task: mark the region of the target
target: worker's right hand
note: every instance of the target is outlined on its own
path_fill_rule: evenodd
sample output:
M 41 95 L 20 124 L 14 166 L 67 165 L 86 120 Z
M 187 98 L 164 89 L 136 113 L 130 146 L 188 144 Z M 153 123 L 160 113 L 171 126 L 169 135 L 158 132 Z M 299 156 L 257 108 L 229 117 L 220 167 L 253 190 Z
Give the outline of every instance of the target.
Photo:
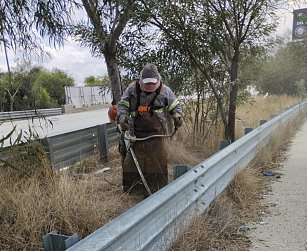
M 176 112 L 172 115 L 174 121 L 174 125 L 177 130 L 180 126 L 181 126 L 183 122 L 182 115 Z
M 127 131 L 129 129 L 128 116 L 124 115 L 120 115 L 119 119 L 119 123 L 122 131 Z

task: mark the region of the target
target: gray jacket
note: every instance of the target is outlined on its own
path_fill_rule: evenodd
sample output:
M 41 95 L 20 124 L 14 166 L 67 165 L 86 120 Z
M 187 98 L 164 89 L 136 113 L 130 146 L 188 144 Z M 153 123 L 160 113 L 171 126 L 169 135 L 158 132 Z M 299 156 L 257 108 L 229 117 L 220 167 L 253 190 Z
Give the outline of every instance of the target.
M 157 114 L 159 118 L 162 123 L 166 122 L 167 113 L 173 114 L 177 112 L 182 115 L 182 108 L 178 100 L 172 90 L 166 85 L 162 84 L 161 90 L 154 103 L 152 108 Z M 137 109 L 137 97 L 136 82 L 132 82 L 127 88 L 124 92 L 120 101 L 118 105 L 118 116 L 123 115 L 132 116 L 130 117 L 135 118 Z M 141 91 L 140 96 L 140 105 L 149 105 L 152 100 L 156 94 L 156 92 L 151 93 L 146 95 L 145 91 Z

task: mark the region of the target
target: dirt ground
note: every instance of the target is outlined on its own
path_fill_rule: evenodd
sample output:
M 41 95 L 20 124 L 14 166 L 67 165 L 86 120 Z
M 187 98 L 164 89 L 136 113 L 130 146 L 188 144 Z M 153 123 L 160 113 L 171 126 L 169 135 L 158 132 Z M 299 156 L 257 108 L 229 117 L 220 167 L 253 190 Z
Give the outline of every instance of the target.
M 307 251 L 307 119 L 295 136 L 292 141 L 286 153 L 288 157 L 277 172 L 282 176 L 278 179 L 272 177 L 272 190 L 263 195 L 263 200 L 261 201 L 267 208 L 262 214 L 263 217 L 254 225 L 249 227 L 253 229 L 249 235 L 252 242 L 251 250 L 303 251 Z

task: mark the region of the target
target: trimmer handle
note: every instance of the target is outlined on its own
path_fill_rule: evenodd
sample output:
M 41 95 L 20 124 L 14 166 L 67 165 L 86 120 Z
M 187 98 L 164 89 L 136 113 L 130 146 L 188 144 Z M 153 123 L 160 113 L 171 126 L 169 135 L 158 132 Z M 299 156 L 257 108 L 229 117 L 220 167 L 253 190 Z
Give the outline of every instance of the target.
M 129 133 L 131 136 L 135 136 L 134 126 L 134 122 L 132 118 L 129 118 L 128 122 L 129 126 Z

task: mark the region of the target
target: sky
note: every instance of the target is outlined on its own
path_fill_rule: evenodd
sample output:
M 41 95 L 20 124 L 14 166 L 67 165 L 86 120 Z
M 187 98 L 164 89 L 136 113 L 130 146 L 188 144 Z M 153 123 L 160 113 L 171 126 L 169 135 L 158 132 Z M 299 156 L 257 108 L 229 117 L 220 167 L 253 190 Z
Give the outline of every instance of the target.
M 63 47 L 59 48 L 60 49 L 55 49 L 49 46 L 45 46 L 45 50 L 49 53 L 51 57 L 46 58 L 37 62 L 33 58 L 33 62 L 43 66 L 46 68 L 51 70 L 56 68 L 62 70 L 75 80 L 75 85 L 82 85 L 86 77 L 91 75 L 95 76 L 99 76 L 106 75 L 107 71 L 105 63 L 103 59 L 94 58 L 90 53 L 88 48 L 82 47 L 69 38 L 68 37 Z M 0 58 L 0 71 L 7 71 L 6 63 L 3 49 L 3 45 L 1 43 Z M 15 61 L 16 57 L 12 51 L 9 51 L 9 60 L 11 67 L 16 66 Z
M 63 48 L 55 49 L 50 47 L 46 47 L 46 49 L 50 54 L 52 58 L 47 61 L 43 62 L 43 64 L 46 68 L 51 69 L 55 67 L 59 68 L 67 73 L 74 78 L 76 85 L 81 85 L 84 81 L 85 77 L 90 76 L 88 75 L 99 76 L 106 75 L 107 73 L 106 65 L 103 59 L 98 58 L 94 58 L 90 53 L 88 48 L 79 46 L 78 44 L 71 39 L 68 38 Z
M 56 68 L 60 69 L 64 71 L 75 80 L 75 85 L 83 85 L 85 77 L 92 75 L 95 76 L 107 75 L 107 71 L 104 59 L 93 58 L 88 49 L 89 48 L 81 47 L 75 42 L 70 38 L 68 38 L 63 47 L 59 49 L 55 49 L 48 46 L 46 46 L 46 50 L 51 54 L 51 58 L 39 63 L 48 69 L 52 69 Z M 292 29 L 292 12 L 289 10 L 279 10 L 280 21 L 277 30 L 277 34 L 281 35 L 286 34 L 290 34 Z M 4 54 L 3 50 L 3 46 L 1 44 L 0 55 L 0 71 L 6 71 L 6 66 Z M 9 60 L 11 65 L 14 66 L 15 55 L 10 50 L 9 55 Z M 306 8 L 307 4 L 302 4 L 299 6 L 294 6 L 293 9 Z

